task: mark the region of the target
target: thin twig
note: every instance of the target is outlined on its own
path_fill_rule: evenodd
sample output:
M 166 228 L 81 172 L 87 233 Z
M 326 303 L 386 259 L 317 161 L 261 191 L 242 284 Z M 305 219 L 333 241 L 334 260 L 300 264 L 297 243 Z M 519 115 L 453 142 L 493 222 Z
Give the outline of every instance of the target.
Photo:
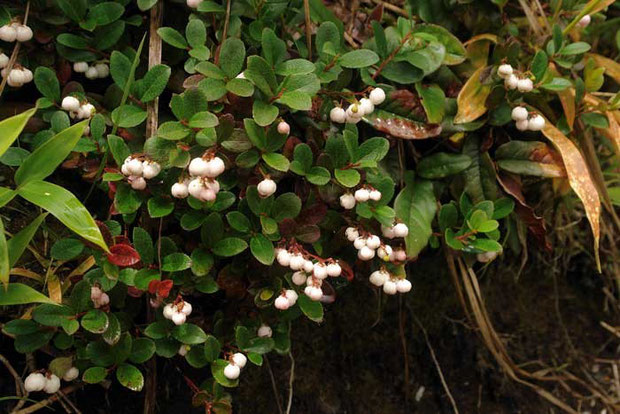
M 231 11 L 231 0 L 227 0 L 227 4 L 226 11 L 224 27 L 223 29 L 221 42 L 223 43 L 226 39 L 228 31 Z
M 25 387 L 21 378 L 19 374 L 15 370 L 9 361 L 4 356 L 0 354 L 0 362 L 2 362 L 13 377 L 15 382 L 16 394 L 17 397 L 21 397 L 27 394 Z M 26 402 L 22 398 L 18 403 L 14 409 L 17 410 Z
M 404 330 L 404 313 L 402 307 L 402 295 L 399 295 L 399 333 L 403 352 L 404 376 L 404 384 L 403 389 L 405 397 L 405 408 L 407 408 L 409 404 L 409 391 L 410 377 L 408 355 L 407 342 Z
M 412 36 L 412 32 L 409 32 L 401 41 L 400 43 L 391 53 L 386 59 L 382 61 L 376 72 L 372 75 L 372 79 L 375 80 L 383 70 L 386 66 L 386 65 L 392 61 L 404 45 L 409 41 Z
M 290 414 L 290 413 L 292 406 L 293 394 L 294 390 L 293 386 L 294 380 L 294 374 L 295 362 L 291 352 L 289 350 L 289 357 L 291 361 L 291 365 L 289 377 L 289 390 L 288 401 L 287 405 L 286 414 Z
M 312 42 L 311 37 L 312 33 L 309 0 L 304 0 L 305 27 L 306 37 L 306 41 L 308 52 L 308 59 L 312 61 Z
M 377 3 L 375 4 L 382 5 L 387 9 L 404 17 L 410 17 L 406 10 L 403 9 L 397 6 L 385 1 L 381 0 L 372 0 L 372 2 Z
M 55 402 L 60 398 L 58 394 L 54 394 L 48 398 L 30 406 L 25 408 L 18 411 L 13 412 L 12 414 L 29 414 L 37 411 L 50 405 Z M 63 389 L 62 392 L 65 396 L 75 391 L 83 386 L 82 384 L 74 384 Z
M 162 23 L 163 15 L 164 1 L 160 0 L 151 10 L 150 15 L 149 54 L 149 69 L 162 63 L 162 40 L 158 33 L 158 30 Z M 158 114 L 159 96 L 147 104 L 147 111 L 146 136 L 147 139 L 156 135 L 158 127 Z
M 438 362 L 433 348 L 429 341 L 427 333 L 424 327 L 415 315 L 413 315 L 413 318 L 422 331 L 425 341 L 436 368 L 441 381 L 443 387 L 451 403 L 454 413 L 457 414 L 459 413 L 458 408 L 454 399 L 446 382 L 442 371 L 440 366 Z
M 282 407 L 280 401 L 280 397 L 275 380 L 275 378 L 268 359 L 266 355 L 265 354 L 264 359 L 268 372 L 270 376 L 271 383 L 279 413 L 283 414 Z

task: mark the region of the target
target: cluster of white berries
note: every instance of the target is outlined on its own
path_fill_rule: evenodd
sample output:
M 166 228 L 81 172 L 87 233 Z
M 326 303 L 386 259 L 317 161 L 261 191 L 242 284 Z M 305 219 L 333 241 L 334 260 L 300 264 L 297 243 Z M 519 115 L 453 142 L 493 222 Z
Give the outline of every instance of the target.
M 163 309 L 163 316 L 167 319 L 171 320 L 175 325 L 181 325 L 185 323 L 187 317 L 191 314 L 193 309 L 191 303 L 182 300 L 177 303 L 166 304 Z
M 108 64 L 101 62 L 95 64 L 91 66 L 86 62 L 75 62 L 73 66 L 73 70 L 77 73 L 84 73 L 85 77 L 91 80 L 101 78 L 105 78 L 109 76 L 110 70 Z
M 146 188 L 147 184 L 146 180 L 151 179 L 158 175 L 161 171 L 161 167 L 157 162 L 150 160 L 141 160 L 132 156 L 128 156 L 125 160 L 121 168 L 122 174 L 128 177 L 128 181 L 133 189 L 138 190 L 143 190 Z
M 529 92 L 533 90 L 533 83 L 531 79 L 527 78 L 522 78 L 518 77 L 514 72 L 514 70 L 510 64 L 503 64 L 499 66 L 497 71 L 498 75 L 505 81 L 505 86 L 509 89 L 513 90 L 516 89 L 520 92 L 525 93 Z
M 321 299 L 323 295 L 322 286 L 323 280 L 328 277 L 339 277 L 342 272 L 342 268 L 338 262 L 332 259 L 314 261 L 305 258 L 303 254 L 297 251 L 290 252 L 290 251 L 279 247 L 276 252 L 276 259 L 281 266 L 288 267 L 294 271 L 292 277 L 292 281 L 295 285 L 300 286 L 306 284 L 304 292 L 310 299 L 317 301 Z M 297 295 L 295 291 L 290 290 L 283 293 L 276 301 L 275 306 L 279 309 L 285 309 L 294 305 L 297 299 Z M 288 302 L 288 306 L 284 303 L 284 299 Z M 287 306 L 282 308 L 278 306 Z
M 43 391 L 49 394 L 54 394 L 59 390 L 61 385 L 59 377 L 54 374 L 49 373 L 45 375 L 39 372 L 28 374 L 24 382 L 25 389 L 28 393 L 33 392 Z M 75 380 L 79 375 L 79 370 L 75 367 L 71 367 L 64 373 L 62 380 L 69 382 Z
M 3 77 L 7 77 L 7 83 L 10 87 L 20 87 L 27 83 L 32 82 L 33 78 L 33 72 L 27 68 L 19 66 L 17 67 L 14 66 L 8 74 L 8 78 L 7 73 L 8 58 L 3 53 L 0 57 L 0 67 L 2 67 L 0 73 Z
M 171 194 L 176 198 L 185 198 L 189 195 L 203 202 L 214 201 L 220 189 L 219 182 L 215 179 L 225 171 L 225 164 L 223 160 L 216 156 L 208 159 L 204 156 L 192 159 L 189 165 L 189 174 L 193 177 L 174 184 L 171 189 Z
M 238 353 L 233 354 L 229 361 L 228 365 L 224 369 L 224 373 L 225 377 L 231 380 L 234 380 L 238 378 L 242 369 L 244 368 L 247 362 L 247 357 L 243 354 L 238 352 Z
M 186 0 L 186 3 L 188 7 L 196 9 L 203 1 L 204 0 Z
M 577 24 L 579 27 L 584 28 L 588 26 L 590 24 L 591 20 L 591 16 L 588 14 L 589 15 L 584 15 L 579 21 Z
M 279 297 L 275 299 L 274 304 L 275 308 L 281 310 L 285 310 L 295 305 L 298 299 L 298 295 L 296 291 L 291 289 L 287 289 L 289 290 L 284 290 Z
M 372 284 L 378 287 L 382 287 L 384 292 L 389 295 L 393 295 L 397 293 L 406 293 L 410 291 L 412 287 L 411 283 L 408 279 L 395 277 L 386 270 L 382 269 L 374 272 L 370 275 L 369 280 Z
M 7 24 L 0 27 L 0 40 L 7 42 L 12 42 L 16 41 L 21 42 L 25 42 L 31 40 L 33 37 L 33 31 L 29 26 L 16 22 L 11 23 Z
M 521 131 L 525 131 L 527 130 L 534 131 L 538 131 L 542 130 L 545 126 L 546 121 L 542 116 L 538 114 L 534 114 L 530 117 L 528 110 L 524 107 L 518 106 L 513 109 L 511 115 L 516 124 L 516 128 Z
M 361 120 L 363 116 L 371 114 L 375 110 L 375 105 L 379 105 L 384 102 L 386 95 L 382 88 L 375 88 L 370 93 L 368 98 L 363 98 L 350 105 L 346 110 L 341 107 L 334 107 L 330 112 L 330 118 L 332 122 L 339 123 L 351 123 L 356 124 Z
M 340 203 L 343 208 L 349 210 L 354 208 L 357 202 L 361 203 L 366 202 L 370 200 L 375 201 L 379 201 L 382 196 L 381 192 L 369 186 L 364 186 L 357 190 L 356 190 L 354 194 L 348 193 L 348 192 L 340 196 Z
M 364 261 L 368 261 L 377 256 L 384 261 L 402 262 L 406 261 L 406 252 L 400 248 L 392 248 L 392 246 L 382 243 L 381 239 L 377 236 L 369 233 L 361 235 L 359 230 L 354 227 L 348 227 L 345 231 L 345 235 L 349 241 L 353 242 L 353 246 L 358 250 L 358 258 Z M 384 236 L 389 238 L 400 237 L 406 237 L 408 234 L 408 227 L 403 223 L 398 223 L 391 227 L 382 227 Z
M 92 286 L 91 289 L 91 294 L 90 296 L 95 308 L 100 308 L 109 304 L 110 300 L 110 299 L 107 293 L 103 292 L 100 287 L 96 286 Z
M 70 96 L 66 96 L 62 101 L 61 105 L 62 109 L 69 112 L 72 119 L 88 119 L 92 117 L 96 111 L 95 106 L 88 102 L 82 104 L 77 97 Z
M 264 198 L 268 197 L 275 193 L 277 188 L 276 182 L 266 176 L 257 186 L 257 190 L 260 196 Z

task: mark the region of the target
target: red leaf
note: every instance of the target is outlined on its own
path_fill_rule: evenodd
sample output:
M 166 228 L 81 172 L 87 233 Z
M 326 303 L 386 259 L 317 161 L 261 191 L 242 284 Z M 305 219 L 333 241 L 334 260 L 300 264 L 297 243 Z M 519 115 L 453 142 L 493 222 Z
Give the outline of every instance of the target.
M 157 289 L 157 296 L 163 298 L 167 298 L 173 286 L 173 281 L 169 279 L 161 281 L 160 280 Z
M 128 292 L 127 290 L 128 295 L 132 297 L 137 298 L 141 297 L 143 295 L 143 291 L 133 286 L 128 286 Z
M 160 282 L 159 280 L 151 280 L 149 283 L 148 287 L 148 291 L 150 294 L 154 294 L 156 293 L 159 286 Z
M 132 266 L 136 264 L 140 261 L 140 257 L 138 253 L 134 248 L 129 245 L 125 244 L 116 244 L 110 248 L 110 253 L 107 254 L 108 260 L 112 263 L 120 267 L 127 267 Z
M 109 229 L 106 224 L 96 219 L 96 223 L 107 245 L 109 245 L 113 244 L 113 237 Z

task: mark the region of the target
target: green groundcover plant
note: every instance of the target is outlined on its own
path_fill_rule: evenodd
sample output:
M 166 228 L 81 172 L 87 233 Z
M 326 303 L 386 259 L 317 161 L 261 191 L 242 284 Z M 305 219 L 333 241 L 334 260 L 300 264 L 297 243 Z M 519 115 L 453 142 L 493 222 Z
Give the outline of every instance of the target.
M 290 330 L 301 317 L 320 323 L 327 307 L 354 282 L 382 291 L 386 301 L 415 289 L 416 257 L 439 249 L 473 269 L 532 246 L 548 250 L 545 222 L 528 203 L 528 190 L 544 180 L 552 180 L 558 203 L 570 203 L 576 216 L 585 213 L 592 233 L 590 253 L 598 260 L 601 208 L 617 221 L 612 205 L 620 203 L 620 192 L 613 174 L 620 156 L 620 65 L 615 60 L 620 44 L 618 5 L 609 0 L 536 2 L 496 0 L 409 1 L 402 6 L 367 5 L 363 29 L 352 35 L 326 2 L 318 0 L 117 0 L 35 0 L 0 2 L 0 33 L 3 100 L 29 103 L 0 122 L 0 159 L 11 177 L 0 188 L 0 205 L 9 217 L 15 202 L 41 213 L 12 233 L 0 222 L 0 303 L 15 316 L 1 327 L 19 353 L 45 352 L 49 364 L 28 375 L 17 395 L 35 399 L 57 392 L 65 381 L 96 384 L 113 379 L 134 392 L 144 389 L 146 363 L 155 358 L 176 358 L 209 371 L 211 379 L 193 386 L 194 404 L 218 414 L 232 411 L 228 389 L 237 386 L 244 370 L 262 366 L 264 354 L 290 352 Z

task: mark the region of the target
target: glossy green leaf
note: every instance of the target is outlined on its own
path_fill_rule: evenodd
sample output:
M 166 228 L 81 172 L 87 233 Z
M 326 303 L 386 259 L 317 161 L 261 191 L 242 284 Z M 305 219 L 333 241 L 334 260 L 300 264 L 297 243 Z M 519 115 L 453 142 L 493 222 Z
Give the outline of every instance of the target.
M 4 154 L 11 145 L 19 136 L 29 120 L 36 112 L 38 108 L 33 108 L 20 114 L 0 121 L 0 156 Z
M 32 303 L 45 303 L 53 305 L 58 305 L 48 297 L 27 285 L 19 283 L 10 283 L 6 289 L 0 287 L 0 306 L 20 305 Z

